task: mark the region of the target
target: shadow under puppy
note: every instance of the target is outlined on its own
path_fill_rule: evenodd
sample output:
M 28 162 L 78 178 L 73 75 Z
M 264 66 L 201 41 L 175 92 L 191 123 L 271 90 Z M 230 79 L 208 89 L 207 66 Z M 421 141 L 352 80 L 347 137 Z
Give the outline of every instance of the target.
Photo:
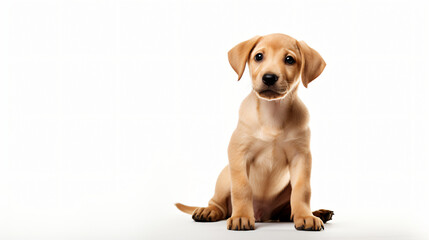
M 209 202 L 208 207 L 192 207 L 177 203 L 177 208 L 186 213 L 191 214 L 194 221 L 216 221 L 227 219 L 227 228 L 231 230 L 255 230 L 255 221 L 293 221 L 297 230 L 324 230 L 324 223 L 332 218 L 333 212 L 328 210 L 319 210 L 311 213 L 310 206 L 311 190 L 310 186 L 311 164 L 309 117 L 306 107 L 296 94 L 300 78 L 305 87 L 321 74 L 326 64 L 320 54 L 303 42 L 283 34 L 272 34 L 264 36 L 257 36 L 240 43 L 228 52 L 229 62 L 240 80 L 247 62 L 249 67 L 253 90 L 243 101 L 240 108 L 238 125 L 231 138 L 228 149 L 229 165 L 225 167 L 218 177 L 213 198 Z

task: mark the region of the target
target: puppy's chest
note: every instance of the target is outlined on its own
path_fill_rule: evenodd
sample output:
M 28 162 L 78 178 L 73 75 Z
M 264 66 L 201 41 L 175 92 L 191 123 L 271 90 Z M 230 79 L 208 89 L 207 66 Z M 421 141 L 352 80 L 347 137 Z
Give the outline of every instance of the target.
M 253 153 L 254 153 L 252 165 L 257 169 L 261 171 L 268 172 L 281 170 L 287 166 L 286 146 L 287 142 L 285 139 L 287 139 L 287 134 L 284 130 L 280 129 L 270 128 L 264 127 L 266 128 L 259 128 L 253 136 L 254 149 Z
M 287 129 L 267 126 L 261 126 L 254 129 L 251 135 L 253 144 L 253 146 L 257 152 L 271 153 L 264 150 L 269 149 L 274 156 L 279 152 L 284 152 L 286 148 L 288 143 L 288 139 L 292 137 L 289 136 L 291 135 Z
M 255 154 L 250 164 L 249 180 L 251 184 L 254 196 L 258 199 L 262 200 L 265 199 L 270 199 L 280 192 L 287 184 L 289 180 L 287 172 L 288 172 L 288 163 L 286 154 L 283 148 L 274 143 L 270 144 L 266 144 Z
M 260 141 L 268 145 L 272 145 L 272 144 L 280 141 L 285 137 L 286 133 L 283 129 L 271 127 L 263 126 L 261 126 L 254 131 L 253 137 L 254 137 L 256 141 Z
M 259 148 L 255 154 L 254 153 L 252 165 L 258 169 L 269 172 L 279 170 L 277 169 L 286 167 L 287 163 L 287 158 L 286 153 L 284 149 L 281 145 L 276 142 L 272 142 L 272 144 L 267 144 L 267 142 L 259 142 Z
M 289 143 L 287 140 L 290 135 L 287 129 L 281 126 L 265 125 L 259 125 L 259 127 L 255 127 L 252 132 L 251 137 L 252 142 L 250 146 L 249 156 L 250 164 L 250 171 L 249 180 L 253 191 L 254 197 L 260 200 L 269 199 L 273 198 L 277 194 L 286 186 L 289 180 L 288 170 L 287 147 Z

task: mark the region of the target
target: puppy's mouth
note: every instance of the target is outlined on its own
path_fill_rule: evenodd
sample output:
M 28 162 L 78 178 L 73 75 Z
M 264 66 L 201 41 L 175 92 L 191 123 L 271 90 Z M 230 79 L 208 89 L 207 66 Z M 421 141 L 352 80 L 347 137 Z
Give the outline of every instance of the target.
M 255 91 L 255 92 L 258 96 L 259 97 L 268 100 L 275 100 L 283 98 L 287 93 L 287 91 L 279 93 L 279 92 L 268 89 L 260 91 Z

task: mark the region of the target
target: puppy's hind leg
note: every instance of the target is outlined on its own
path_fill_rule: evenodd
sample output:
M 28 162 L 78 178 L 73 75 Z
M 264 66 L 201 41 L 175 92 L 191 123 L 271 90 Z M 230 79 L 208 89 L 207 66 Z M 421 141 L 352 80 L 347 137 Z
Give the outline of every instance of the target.
M 209 202 L 208 207 L 195 207 L 187 206 L 176 202 L 176 207 L 180 210 L 186 213 L 191 214 L 193 219 L 198 222 L 211 222 L 223 220 L 231 215 L 230 178 L 229 168 L 227 165 L 222 171 L 219 176 L 217 180 L 215 189 L 215 193 L 213 197 Z
M 322 209 L 312 212 L 313 215 L 320 218 L 323 222 L 324 223 L 326 223 L 328 221 L 332 220 L 332 216 L 334 215 L 334 212 L 330 210 Z M 291 218 L 291 209 L 289 204 L 282 209 L 280 214 L 278 217 L 279 221 L 282 222 L 289 222 L 294 220 L 292 219 Z M 274 220 L 277 220 L 277 218 L 274 218 Z
M 315 212 L 314 210 L 313 215 L 320 218 L 323 222 L 324 223 L 325 223 L 330 220 L 332 220 L 332 216 L 334 215 L 334 212 L 330 210 L 322 209 L 316 211 Z
M 217 180 L 215 189 L 215 193 L 213 197 L 209 202 L 208 207 L 204 207 L 198 208 L 193 212 L 192 217 L 195 221 L 200 222 L 209 222 L 223 220 L 227 218 L 231 213 L 230 194 L 230 177 L 229 168 L 227 165 L 222 171 L 219 176 Z

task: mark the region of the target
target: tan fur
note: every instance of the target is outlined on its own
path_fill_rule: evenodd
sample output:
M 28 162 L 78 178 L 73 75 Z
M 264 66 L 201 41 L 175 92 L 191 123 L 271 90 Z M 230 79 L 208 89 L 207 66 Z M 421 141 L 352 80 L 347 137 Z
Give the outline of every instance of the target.
M 183 212 L 190 214 L 192 214 L 198 207 L 187 206 L 179 203 L 176 203 L 175 206 L 180 210 Z
M 306 44 L 283 34 L 272 34 L 263 37 L 257 36 L 239 44 L 229 51 L 228 56 L 231 65 L 240 80 L 247 62 L 252 80 L 253 91 L 246 97 L 240 107 L 239 120 L 237 127 L 232 135 L 228 149 L 229 164 L 219 175 L 216 185 L 215 193 L 208 206 L 204 208 L 187 207 L 181 204 L 175 205 L 182 211 L 193 214 L 193 219 L 197 221 L 216 221 L 228 218 L 227 223 L 227 229 L 242 230 L 254 229 L 255 221 L 279 220 L 284 222 L 293 218 L 296 228 L 300 230 L 322 230 L 324 221 L 330 220 L 333 213 L 328 210 L 317 210 L 314 217 L 310 209 L 311 190 L 310 185 L 311 163 L 309 117 L 308 111 L 296 94 L 300 76 L 305 87 L 321 74 L 326 64 L 320 55 Z M 271 86 L 265 85 L 262 81 L 262 76 L 267 73 L 279 76 L 278 82 Z M 284 60 L 286 56 L 291 56 L 297 61 L 293 64 L 286 64 Z M 262 61 L 255 61 L 254 56 L 261 52 L 264 57 Z

